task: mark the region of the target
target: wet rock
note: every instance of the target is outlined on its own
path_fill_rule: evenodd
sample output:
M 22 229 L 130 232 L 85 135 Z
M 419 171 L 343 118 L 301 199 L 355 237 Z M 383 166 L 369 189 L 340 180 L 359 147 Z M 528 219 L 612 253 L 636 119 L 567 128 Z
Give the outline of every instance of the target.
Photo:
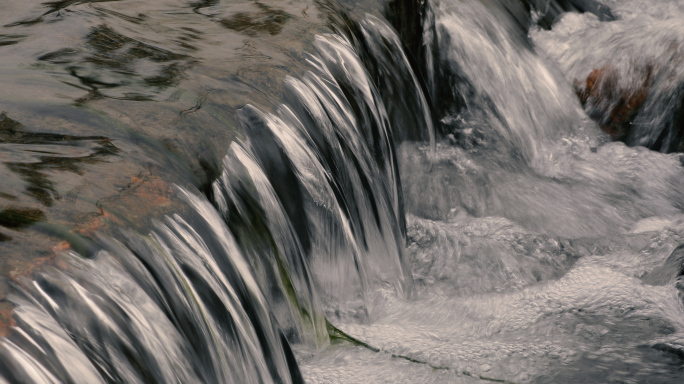
M 181 209 L 173 203 L 174 194 L 172 185 L 158 177 L 148 173 L 142 173 L 131 177 L 129 183 L 122 189 L 118 195 L 103 198 L 99 203 L 100 211 L 83 218 L 81 222 L 76 224 L 73 229 L 78 235 L 89 236 L 106 231 L 114 226 L 125 224 L 130 220 L 139 220 L 144 221 L 156 212 L 170 212 L 174 209 Z
M 612 65 L 607 65 L 592 71 L 583 82 L 576 79 L 574 83 L 575 91 L 581 103 L 591 118 L 595 120 L 604 131 L 610 135 L 613 140 L 626 141 L 629 135 L 633 122 L 640 111 L 648 96 L 649 88 L 652 84 L 653 72 L 653 67 L 649 65 L 638 70 L 643 79 L 637 87 L 627 87 L 621 84 L 618 71 Z
M 11 328 L 15 326 L 14 320 L 12 316 L 13 308 L 11 304 L 7 302 L 0 302 L 0 337 L 7 337 L 11 330 Z
M 14 306 L 10 302 L 4 301 L 8 292 L 8 287 L 4 275 L 0 281 L 0 310 L 0 337 L 8 337 L 16 325 L 13 315 Z M 47 266 L 55 264 L 55 259 L 56 252 L 48 256 L 33 259 L 12 270 L 9 274 L 9 279 L 15 283 L 22 279 L 35 276 L 37 272 L 41 271 Z

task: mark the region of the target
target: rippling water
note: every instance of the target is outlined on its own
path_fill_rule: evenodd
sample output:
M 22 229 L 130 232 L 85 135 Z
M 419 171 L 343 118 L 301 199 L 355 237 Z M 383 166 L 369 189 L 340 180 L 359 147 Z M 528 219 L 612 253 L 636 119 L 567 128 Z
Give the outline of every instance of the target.
M 684 378 L 684 305 L 682 299 L 684 224 L 684 78 L 682 56 L 684 6 L 677 0 L 536 1 L 460 0 L 341 2 L 295 1 L 106 1 L 0 2 L 0 156 L 2 166 L 0 348 L 0 381 L 12 383 L 95 382 L 261 383 L 646 382 L 680 383 Z

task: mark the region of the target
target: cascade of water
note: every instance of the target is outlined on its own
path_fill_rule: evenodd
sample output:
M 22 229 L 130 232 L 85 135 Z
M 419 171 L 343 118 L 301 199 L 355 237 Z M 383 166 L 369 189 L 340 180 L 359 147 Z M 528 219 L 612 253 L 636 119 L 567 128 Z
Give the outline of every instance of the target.
M 410 144 L 401 145 L 399 152 L 407 211 L 423 217 L 444 220 L 460 209 L 474 216 L 505 216 L 530 229 L 547 231 L 555 234 L 590 235 L 599 231 L 625 231 L 637 220 L 653 214 L 674 214 L 680 210 L 681 196 L 660 191 L 679 189 L 681 169 L 675 160 L 616 146 L 598 147 L 608 139 L 583 113 L 568 79 L 543 54 L 536 51 L 527 35 L 527 26 L 521 23 L 514 3 L 491 1 L 427 1 L 418 8 L 420 20 L 393 19 L 397 27 L 413 32 L 404 36 L 410 51 L 421 58 L 413 65 L 425 76 L 442 138 L 437 156 L 428 162 L 420 149 Z M 662 107 L 651 109 L 660 115 L 642 114 L 635 122 L 634 134 L 652 126 L 654 121 L 668 127 L 666 141 L 675 138 L 680 115 L 677 111 L 678 81 L 671 81 L 662 97 L 649 98 L 644 108 L 661 100 Z M 558 57 L 562 54 L 570 58 L 600 51 L 595 47 L 590 50 L 584 49 L 585 39 L 575 37 L 576 47 L 569 52 L 557 37 L 542 45 Z M 599 22 L 594 14 L 568 14 L 549 32 L 533 30 L 535 42 L 548 35 L 569 34 L 555 29 L 564 26 L 565 18 L 577 17 L 599 23 L 607 29 L 620 28 L 622 21 Z M 665 66 L 670 73 L 678 71 L 677 66 Z M 620 209 L 609 202 L 619 198 Z M 664 57 L 679 57 L 676 50 Z M 653 136 L 642 136 L 642 140 L 657 139 Z M 671 26 L 663 37 L 673 34 Z M 646 168 L 651 169 L 646 182 Z M 651 134 L 660 134 L 656 128 Z M 638 157 L 639 161 L 627 160 Z
M 67 268 L 44 271 L 35 281 L 23 281 L 15 297 L 17 328 L 2 344 L 3 376 L 11 382 L 118 382 L 254 382 L 290 383 L 302 381 L 286 343 L 273 321 L 271 313 L 247 262 L 221 218 L 209 202 L 183 190 L 178 191 L 193 209 L 191 218 L 170 217 L 147 237 L 130 234 L 123 242 L 103 241 L 104 248 L 92 259 L 85 259 L 73 252 L 62 256 Z
M 684 240 L 684 171 L 679 157 L 613 143 L 585 116 L 566 76 L 592 60 L 553 50 L 543 41 L 573 29 L 572 19 L 607 28 L 624 28 L 612 15 L 592 0 L 510 1 L 501 0 L 419 1 L 394 2 L 394 19 L 402 37 L 375 16 L 357 21 L 328 3 L 334 34 L 316 36 L 305 73 L 284 79 L 282 103 L 267 112 L 248 104 L 237 110 L 241 134 L 228 148 L 217 176 L 200 195 L 180 187 L 176 189 L 185 204 L 145 235 L 127 232 L 114 239 L 97 236 L 84 256 L 72 251 L 59 255 L 57 265 L 18 282 L 9 300 L 15 305 L 16 328 L 0 340 L 0 382 L 223 383 L 380 382 L 469 382 L 473 380 L 563 382 L 594 374 L 593 381 L 645 379 L 664 373 L 671 382 L 681 382 L 681 362 L 674 356 L 684 350 L 684 317 L 681 302 L 682 249 L 675 247 Z M 653 81 L 667 97 L 650 99 L 645 108 L 665 99 L 665 110 L 642 116 L 667 128 L 680 123 L 674 110 L 681 94 L 681 70 L 674 67 Z M 292 16 L 259 3 L 257 11 L 222 20 L 226 27 L 251 33 L 279 31 Z M 682 51 L 661 45 L 651 48 L 664 60 L 678 62 Z M 556 22 L 549 33 L 534 29 L 530 10 L 538 12 L 540 24 Z M 660 140 L 643 133 L 637 118 L 634 142 Z M 671 20 L 657 36 L 669 38 L 680 30 Z M 560 72 L 532 44 L 541 41 L 548 55 L 561 64 Z M 559 17 L 559 12 L 571 9 L 594 13 Z M 210 13 L 213 2 L 201 3 L 193 10 Z
M 393 31 L 379 19 L 370 17 L 361 23 L 347 20 L 357 33 L 353 35 L 330 35 L 316 37 L 317 55 L 308 56 L 311 69 L 302 80 L 285 79 L 285 103 L 272 115 L 247 105 L 238 112 L 246 140 L 232 143 L 223 162 L 223 172 L 209 191 L 211 202 L 179 187 L 178 193 L 188 205 L 187 214 L 170 216 L 146 237 L 128 233 L 122 240 L 98 239 L 100 250 L 89 260 L 72 251 L 61 256 L 62 267 L 49 269 L 34 280 L 21 280 L 12 299 L 16 307 L 17 326 L 10 337 L 2 340 L 0 374 L 11 382 L 236 382 L 264 382 L 287 383 L 303 381 L 288 342 L 319 346 L 327 343 L 325 316 L 367 316 L 369 309 L 365 295 L 378 284 L 388 285 L 405 295 L 412 281 L 404 254 L 405 222 L 394 138 L 435 141 L 426 100 Z M 393 115 L 389 118 L 385 103 L 389 103 Z
M 498 136 L 521 152 L 525 158 L 532 159 L 546 140 L 570 133 L 581 124 L 581 116 L 566 82 L 546 64 L 544 60 L 532 51 L 523 30 L 506 15 L 507 9 L 495 2 L 488 6 L 479 1 L 452 2 L 440 1 L 431 5 L 435 15 L 434 37 L 436 46 L 434 65 L 440 73 L 435 75 L 443 88 L 436 97 L 448 100 L 463 100 L 463 105 L 459 111 L 452 102 L 442 113 L 441 121 L 454 136 L 463 136 L 469 121 L 474 118 L 492 126 L 485 136 Z

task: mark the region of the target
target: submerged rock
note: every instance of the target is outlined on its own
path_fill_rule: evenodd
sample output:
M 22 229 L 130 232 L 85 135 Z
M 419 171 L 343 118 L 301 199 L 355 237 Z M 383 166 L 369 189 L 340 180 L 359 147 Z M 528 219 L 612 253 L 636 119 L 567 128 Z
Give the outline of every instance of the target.
M 243 12 L 239 12 L 232 15 L 228 18 L 221 20 L 220 24 L 226 28 L 242 33 L 249 36 L 255 36 L 261 33 L 266 32 L 271 35 L 276 35 L 280 33 L 286 22 L 293 16 L 281 10 L 274 9 L 261 3 L 255 2 L 255 5 L 260 11 L 251 13 Z

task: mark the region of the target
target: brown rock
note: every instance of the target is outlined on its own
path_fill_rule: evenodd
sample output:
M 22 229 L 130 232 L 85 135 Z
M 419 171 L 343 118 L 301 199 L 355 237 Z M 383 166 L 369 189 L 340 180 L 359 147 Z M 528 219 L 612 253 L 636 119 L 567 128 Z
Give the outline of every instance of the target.
M 13 308 L 11 304 L 7 302 L 2 302 L 0 305 L 0 337 L 5 337 L 9 336 L 12 327 L 16 325 L 12 315 L 13 311 Z
M 649 88 L 652 83 L 652 76 L 653 68 L 649 65 L 643 70 L 644 80 L 638 88 L 634 89 L 624 87 L 620 85 L 618 71 L 608 64 L 598 69 L 593 70 L 587 77 L 583 84 L 575 78 L 574 87 L 582 105 L 591 117 L 598 122 L 601 128 L 610 135 L 613 140 L 625 140 L 629 132 L 631 125 L 647 98 Z

